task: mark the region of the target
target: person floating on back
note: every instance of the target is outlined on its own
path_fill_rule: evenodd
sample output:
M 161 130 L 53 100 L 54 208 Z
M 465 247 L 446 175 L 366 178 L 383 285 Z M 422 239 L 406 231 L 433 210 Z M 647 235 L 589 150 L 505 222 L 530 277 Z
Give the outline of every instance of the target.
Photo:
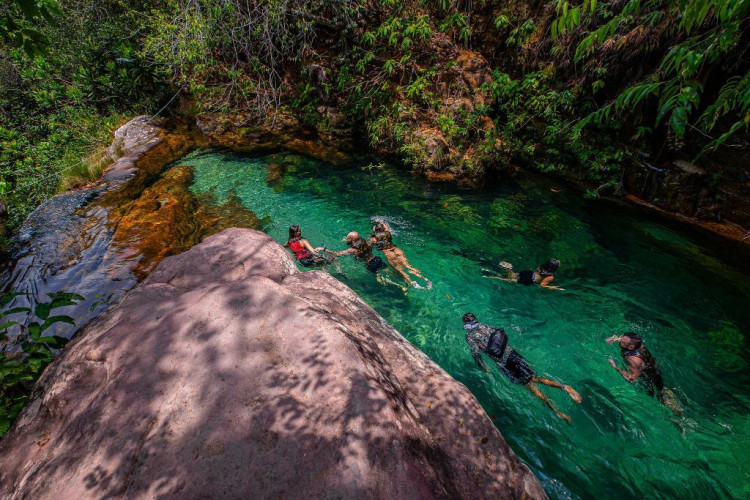
M 318 253 L 324 251 L 325 247 L 313 248 L 307 239 L 303 238 L 301 234 L 301 229 L 299 225 L 293 225 L 289 227 L 289 238 L 284 247 L 289 248 L 302 266 L 307 267 L 321 266 L 327 263 L 327 259 Z
M 485 353 L 496 363 L 501 372 L 511 379 L 513 383 L 526 386 L 549 407 L 553 410 L 558 417 L 570 422 L 569 416 L 557 410 L 553 403 L 542 393 L 537 384 L 541 384 L 561 389 L 567 393 L 575 403 L 580 403 L 582 399 L 579 393 L 570 386 L 558 383 L 552 380 L 537 376 L 527 361 L 518 353 L 508 345 L 508 337 L 504 330 L 478 322 L 474 314 L 466 313 L 463 317 L 464 328 L 467 332 L 466 341 L 471 349 L 471 354 L 478 366 L 489 374 L 489 370 L 480 354 Z
M 378 221 L 373 228 L 370 242 L 379 250 L 382 251 L 390 265 L 405 279 L 407 283 L 416 288 L 424 288 L 408 274 L 409 272 L 426 283 L 426 288 L 431 290 L 432 286 L 431 281 L 423 276 L 420 270 L 410 264 L 402 250 L 394 245 L 392 241 L 392 235 L 389 227 L 384 221 Z
M 552 257 L 549 261 L 541 265 L 535 270 L 525 270 L 518 272 L 514 272 L 512 263 L 502 261 L 498 264 L 506 270 L 506 278 L 490 276 L 486 277 L 493 279 L 499 279 L 504 281 L 515 282 L 520 284 L 529 285 L 537 283 L 542 287 L 549 289 L 565 290 L 550 283 L 554 280 L 554 274 L 559 268 L 561 264 L 560 260 Z
M 629 382 L 641 381 L 650 397 L 656 395 L 660 402 L 678 415 L 682 413 L 681 405 L 672 391 L 665 387 L 657 361 L 643 343 L 642 338 L 638 333 L 628 332 L 620 336 L 612 336 L 604 340 L 611 345 L 618 341 L 621 351 L 621 355 L 627 367 L 626 371 L 618 366 L 614 359 L 610 358 L 609 363 L 623 378 Z

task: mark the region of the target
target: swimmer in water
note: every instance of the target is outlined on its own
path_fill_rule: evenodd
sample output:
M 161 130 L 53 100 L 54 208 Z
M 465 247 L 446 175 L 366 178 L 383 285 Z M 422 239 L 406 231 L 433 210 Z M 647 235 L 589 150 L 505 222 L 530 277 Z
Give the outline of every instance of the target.
M 301 229 L 299 225 L 293 225 L 289 227 L 289 238 L 284 247 L 288 248 L 295 256 L 303 267 L 311 267 L 322 266 L 328 262 L 326 258 L 318 253 L 324 251 L 326 247 L 313 248 L 307 239 L 303 238 L 301 234 Z
M 564 290 L 563 288 L 550 284 L 554 279 L 554 274 L 559 268 L 561 264 L 560 260 L 552 257 L 549 261 L 543 264 L 536 270 L 525 270 L 518 272 L 514 272 L 512 264 L 503 260 L 498 264 L 505 269 L 507 274 L 505 278 L 497 276 L 485 276 L 491 279 L 499 279 L 505 281 L 514 282 L 526 285 L 538 284 L 547 289 Z
M 393 281 L 377 271 L 382 269 L 386 269 L 387 265 L 383 262 L 381 258 L 373 254 L 371 244 L 363 238 L 362 239 L 357 231 L 351 231 L 343 240 L 350 248 L 337 252 L 329 252 L 334 256 L 352 255 L 357 260 L 364 262 L 367 269 L 375 275 L 378 282 L 397 285 L 405 294 L 408 290 L 407 287 Z
M 669 408 L 676 415 L 680 415 L 683 410 L 674 393 L 664 385 L 661 372 L 656 361 L 644 344 L 640 335 L 631 331 L 620 336 L 612 336 L 604 340 L 609 344 L 619 343 L 622 357 L 628 369 L 619 368 L 614 359 L 610 358 L 609 363 L 623 378 L 629 382 L 641 381 L 650 397 L 656 395 L 660 402 Z
M 490 371 L 482 358 L 481 353 L 488 355 L 496 364 L 500 370 L 504 374 L 514 383 L 527 387 L 562 419 L 570 423 L 570 417 L 558 411 L 552 402 L 539 389 L 538 384 L 541 384 L 561 389 L 567 393 L 575 403 L 581 403 L 582 399 L 579 393 L 570 386 L 558 383 L 546 378 L 537 376 L 527 361 L 518 353 L 508 345 L 508 337 L 504 330 L 480 323 L 472 313 L 466 313 L 463 317 L 464 328 L 467 332 L 466 341 L 471 349 L 471 354 L 478 366 L 487 373 Z
M 416 288 L 424 288 L 416 282 L 408 273 L 410 273 L 424 281 L 427 289 L 431 289 L 432 285 L 431 281 L 423 276 L 420 270 L 410 264 L 402 250 L 394 245 L 392 241 L 392 235 L 389 227 L 384 221 L 377 221 L 373 229 L 370 242 L 377 249 L 383 252 L 389 264 L 405 279 L 407 283 Z

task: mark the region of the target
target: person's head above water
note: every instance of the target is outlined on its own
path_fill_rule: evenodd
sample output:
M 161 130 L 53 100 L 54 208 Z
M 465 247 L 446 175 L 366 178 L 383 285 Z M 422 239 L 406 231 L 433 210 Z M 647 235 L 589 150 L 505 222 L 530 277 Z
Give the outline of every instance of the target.
M 642 344 L 642 338 L 639 334 L 632 332 L 628 332 L 623 334 L 619 342 L 622 349 L 630 350 L 634 350 L 639 348 Z
M 359 238 L 359 233 L 355 231 L 351 231 L 353 232 L 348 233 L 344 240 L 347 244 L 351 244 L 358 240 Z
M 301 229 L 299 225 L 291 225 L 289 228 L 289 238 L 291 239 L 299 237 L 301 237 Z
M 373 227 L 373 232 L 380 232 L 389 231 L 389 227 L 388 226 L 385 222 L 381 220 L 377 220 L 374 226 Z
M 554 272 L 558 270 L 561 264 L 560 260 L 554 258 L 550 258 L 548 262 L 545 263 L 540 266 L 540 271 L 542 275 L 550 275 L 554 273 Z
M 469 323 L 476 322 L 477 320 L 476 316 L 472 313 L 470 312 L 466 312 L 468 313 L 464 314 L 462 320 L 464 324 Z

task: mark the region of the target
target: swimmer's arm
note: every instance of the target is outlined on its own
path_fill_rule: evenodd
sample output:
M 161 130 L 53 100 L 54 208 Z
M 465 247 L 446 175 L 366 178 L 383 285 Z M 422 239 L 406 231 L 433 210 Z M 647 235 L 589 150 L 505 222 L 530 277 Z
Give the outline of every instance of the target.
M 319 251 L 323 249 L 323 246 L 319 249 L 312 247 L 308 240 L 304 239 L 303 239 L 301 243 L 305 249 L 306 248 L 309 251 L 313 253 L 317 253 Z
M 554 276 L 547 276 L 542 279 L 540 286 L 548 289 L 563 290 L 565 290 L 564 289 L 554 285 L 550 285 L 550 283 L 554 280 Z
M 613 359 L 610 358 L 609 361 L 610 365 L 618 371 L 624 379 L 630 382 L 634 382 L 639 378 L 641 374 L 640 365 L 636 360 L 641 361 L 637 358 L 633 359 L 629 359 L 625 362 L 628 366 L 628 370 L 624 370 L 618 367 Z
M 619 342 L 622 338 L 622 336 L 613 335 L 606 339 L 605 338 L 605 342 L 611 345 L 615 343 L 615 342 Z
M 355 249 L 353 248 L 349 248 L 338 252 L 329 252 L 335 256 L 337 256 L 336 257 L 354 253 L 355 251 Z
M 475 343 L 469 342 L 471 349 L 471 354 L 476 363 L 484 372 L 489 373 L 490 371 L 486 364 L 484 362 L 482 358 L 480 349 Z

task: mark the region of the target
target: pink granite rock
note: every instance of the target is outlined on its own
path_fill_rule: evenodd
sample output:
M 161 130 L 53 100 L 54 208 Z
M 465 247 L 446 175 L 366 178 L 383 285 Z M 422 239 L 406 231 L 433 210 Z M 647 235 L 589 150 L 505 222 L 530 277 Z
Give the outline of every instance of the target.
M 82 331 L 39 380 L 29 406 L 0 444 L 0 497 L 5 498 L 323 498 L 545 498 L 539 482 L 512 452 L 471 393 L 407 341 L 347 287 L 322 271 L 299 273 L 289 255 L 267 235 L 253 230 L 231 229 L 211 237 L 185 253 L 165 259 L 155 273 Z

